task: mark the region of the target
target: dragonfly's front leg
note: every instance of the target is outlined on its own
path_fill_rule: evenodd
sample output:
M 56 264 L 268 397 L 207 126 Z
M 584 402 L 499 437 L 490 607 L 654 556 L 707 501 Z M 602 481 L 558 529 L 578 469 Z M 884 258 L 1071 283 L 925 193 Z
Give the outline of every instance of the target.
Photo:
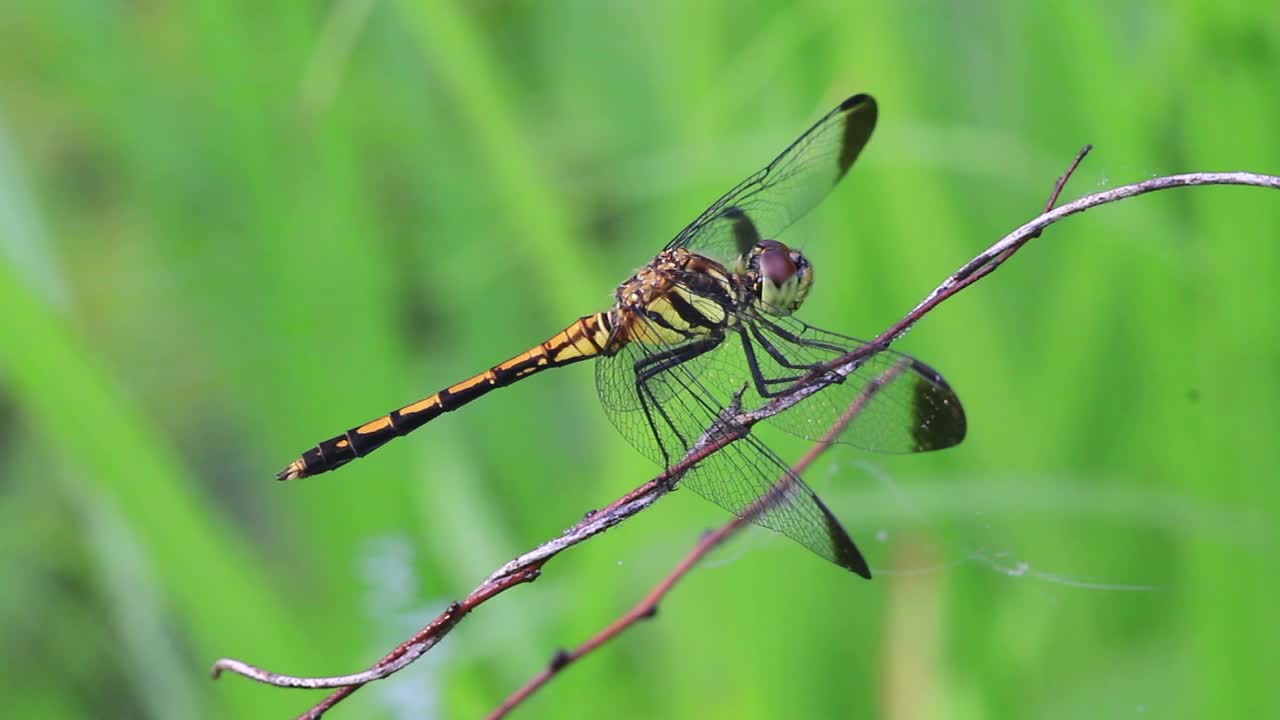
M 787 342 L 803 347 L 822 350 L 833 354 L 833 359 L 850 351 L 849 347 L 817 339 L 802 337 L 786 329 L 763 318 L 758 318 L 750 327 L 751 334 L 779 365 L 787 368 L 806 371 L 805 374 L 762 379 L 766 386 L 790 385 L 811 377 L 813 372 L 824 368 L 827 362 L 799 363 L 790 360 L 782 350 L 764 334 L 765 328 Z M 828 378 L 833 382 L 844 382 L 845 375 L 830 373 Z M 767 394 L 762 392 L 766 396 L 776 396 L 784 393 L 785 389 Z M 748 349 L 749 361 L 751 353 Z
M 787 387 L 808 376 L 811 372 L 820 368 L 823 363 L 798 363 L 791 360 L 769 340 L 758 327 L 751 323 L 749 330 L 738 327 L 744 353 L 752 378 L 753 385 L 762 398 L 776 397 L 784 393 Z M 765 377 L 760 367 L 752 342 L 753 336 L 780 366 L 795 370 L 806 371 L 801 374 L 776 377 Z M 784 389 L 776 390 L 771 388 L 782 385 Z

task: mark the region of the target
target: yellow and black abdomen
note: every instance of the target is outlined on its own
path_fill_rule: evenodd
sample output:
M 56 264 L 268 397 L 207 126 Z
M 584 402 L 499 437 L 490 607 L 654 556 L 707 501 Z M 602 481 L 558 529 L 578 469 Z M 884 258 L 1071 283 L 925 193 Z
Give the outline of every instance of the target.
M 598 313 L 580 319 L 559 333 L 529 350 L 474 376 L 418 401 L 324 441 L 310 449 L 277 474 L 277 479 L 286 480 L 310 476 L 333 470 L 355 459 L 366 455 L 395 438 L 408 434 L 444 413 L 454 410 L 498 388 L 504 387 L 543 370 L 578 362 L 606 352 L 612 333 L 612 322 L 608 313 Z

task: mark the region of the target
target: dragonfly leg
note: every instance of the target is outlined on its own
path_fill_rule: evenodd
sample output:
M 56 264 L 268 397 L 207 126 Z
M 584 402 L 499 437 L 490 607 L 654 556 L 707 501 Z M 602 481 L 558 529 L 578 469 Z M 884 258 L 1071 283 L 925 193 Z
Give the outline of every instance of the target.
M 800 345 L 830 351 L 840 355 L 849 352 L 850 348 L 838 344 L 810 338 L 804 338 L 771 321 L 764 317 L 756 317 L 754 325 L 766 328 L 786 341 Z
M 769 389 L 771 380 L 764 377 L 755 354 L 750 337 L 740 326 L 738 331 L 746 361 L 751 374 L 754 386 L 762 398 L 774 397 L 780 394 Z
M 765 335 L 760 326 L 764 327 L 788 342 L 801 346 L 823 350 L 841 355 L 849 352 L 851 348 L 835 343 L 809 338 L 805 338 L 763 318 L 757 318 L 757 323 L 753 323 L 751 327 L 752 334 L 779 364 L 787 368 L 814 370 L 820 369 L 825 363 L 797 364 L 790 362 L 785 356 Z M 769 383 L 776 384 L 804 379 L 805 376 L 765 380 Z M 832 373 L 831 380 L 835 382 L 844 382 L 845 376 Z M 885 348 L 881 346 L 876 352 Z
M 819 367 L 821 362 L 808 363 L 796 362 L 787 357 L 774 343 L 770 341 L 761 328 L 755 324 L 751 324 L 750 329 L 751 336 L 764 347 L 766 351 L 779 365 L 791 369 L 811 371 Z
M 690 447 L 690 441 L 679 432 L 678 427 L 672 420 L 649 386 L 649 381 L 655 377 L 695 358 L 717 347 L 722 341 L 722 337 L 711 336 L 704 340 L 669 349 L 648 355 L 634 364 L 636 391 L 647 422 L 663 456 L 664 468 L 671 468 L 672 459 L 654 417 L 655 410 L 676 436 L 685 451 Z
M 633 365 L 637 384 L 647 381 L 663 372 L 699 356 L 717 347 L 723 338 L 719 337 L 711 337 L 706 339 L 647 354 Z
M 794 383 L 807 377 L 808 373 L 821 367 L 822 363 L 797 363 L 790 360 L 756 327 L 752 325 L 749 338 L 746 330 L 739 328 L 744 354 L 756 389 L 762 398 L 772 398 L 782 394 Z M 767 378 L 762 372 L 750 337 L 754 337 L 777 363 L 786 368 L 807 371 L 803 374 Z M 771 386 L 783 386 L 783 389 L 774 391 Z

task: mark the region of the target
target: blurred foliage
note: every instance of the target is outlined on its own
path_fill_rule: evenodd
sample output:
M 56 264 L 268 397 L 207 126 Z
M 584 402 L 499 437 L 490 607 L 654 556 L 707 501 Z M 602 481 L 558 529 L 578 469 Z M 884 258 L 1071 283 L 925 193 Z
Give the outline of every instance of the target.
M 839 98 L 866 90 L 880 100 L 881 124 L 859 166 L 814 216 L 787 234 L 818 263 L 806 319 L 845 332 L 873 336 L 972 255 L 1035 214 L 1080 145 L 1097 145 L 1065 196 L 1190 169 L 1280 171 L 1280 13 L 1274 3 L 1197 0 L 1122 3 L 550 2 L 49 2 L 0 4 L 0 614 L 0 694 L 10 717 L 290 717 L 321 697 L 204 675 L 213 658 L 230 654 L 289 673 L 338 674 L 359 670 L 502 562 L 651 476 L 655 469 L 617 437 L 597 405 L 589 368 L 567 368 L 505 390 L 337 473 L 281 486 L 270 476 L 308 444 L 508 357 L 606 304 L 613 287 L 716 196 L 766 161 Z M 870 553 L 878 578 L 868 584 L 761 530 L 738 540 L 677 590 L 658 616 L 558 679 L 520 717 L 737 717 L 1278 717 L 1280 449 L 1280 197 L 1254 188 L 1202 188 L 1150 195 L 1064 221 L 996 274 L 932 314 L 900 346 L 943 369 L 966 402 L 972 425 L 965 445 L 930 457 L 880 457 L 836 451 L 808 476 Z M 417 667 L 360 693 L 332 717 L 477 717 L 540 667 L 557 647 L 575 644 L 632 604 L 723 514 L 680 492 L 648 513 L 552 563 L 543 579 L 485 606 Z

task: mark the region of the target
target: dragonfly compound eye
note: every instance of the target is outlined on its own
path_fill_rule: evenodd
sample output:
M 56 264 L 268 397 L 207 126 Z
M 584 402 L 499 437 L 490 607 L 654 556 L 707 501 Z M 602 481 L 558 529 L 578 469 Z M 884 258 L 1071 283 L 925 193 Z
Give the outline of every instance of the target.
M 799 308 L 807 294 L 812 280 L 812 274 L 807 260 L 797 251 L 792 251 L 776 241 L 761 241 L 753 250 L 750 267 L 754 290 L 762 310 L 772 315 L 783 316 L 789 315 Z

